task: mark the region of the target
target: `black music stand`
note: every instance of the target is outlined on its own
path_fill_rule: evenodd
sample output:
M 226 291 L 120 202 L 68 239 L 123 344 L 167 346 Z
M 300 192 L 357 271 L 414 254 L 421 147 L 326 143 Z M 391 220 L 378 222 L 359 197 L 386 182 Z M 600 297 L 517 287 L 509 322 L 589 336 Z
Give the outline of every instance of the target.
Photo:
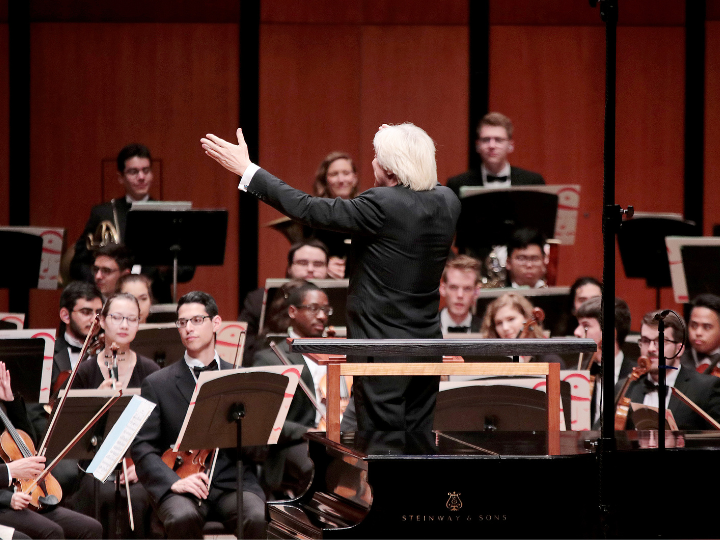
M 521 187 L 503 189 L 490 189 L 461 198 L 461 212 L 457 225 L 456 244 L 460 252 L 470 254 L 482 260 L 486 258 L 493 246 L 506 245 L 515 230 L 526 227 L 536 229 L 547 238 L 554 238 L 558 203 L 558 196 L 555 194 L 532 190 L 526 190 Z
M 210 448 L 237 448 L 237 503 L 238 517 L 236 535 L 237 539 L 242 539 L 243 507 L 242 497 L 243 489 L 243 466 L 241 451 L 243 446 L 254 446 L 267 444 L 276 421 L 281 413 L 283 422 L 288 410 L 281 411 L 281 407 L 288 385 L 288 376 L 262 371 L 228 370 L 219 372 L 200 373 L 193 407 L 189 409 L 175 449 L 180 451 Z
M 686 280 L 689 299 L 693 299 L 698 295 L 704 293 L 711 293 L 716 295 L 720 295 L 720 284 L 718 281 L 718 275 L 720 275 L 720 246 L 685 245 L 681 247 L 682 263 Z
M 45 346 L 45 340 L 41 338 L 12 338 L 10 339 L 0 339 L 0 361 L 4 362 L 11 375 L 12 390 L 20 394 L 26 402 L 38 403 L 40 398 Z
M 671 281 L 667 249 L 665 241 L 666 236 L 701 236 L 701 230 L 695 223 L 675 216 L 664 214 L 636 213 L 633 218 L 623 222 L 617 234 L 618 247 L 626 277 L 631 278 L 644 278 L 648 287 L 656 288 L 656 308 L 660 310 L 660 288 L 671 286 Z
M 45 455 L 50 463 L 98 412 L 116 391 L 90 391 L 95 396 L 87 396 L 89 392 L 73 389 L 66 398 L 62 413 L 57 420 L 57 424 L 52 437 L 47 443 Z M 109 432 L 129 403 L 135 392 L 131 389 L 125 389 L 123 394 L 73 448 L 68 452 L 67 459 L 92 459 Z M 96 395 L 101 392 L 102 396 Z
M 0 265 L 0 288 L 28 289 L 37 288 L 40 274 L 43 240 L 41 236 L 16 231 L 0 230 L 0 245 L 6 253 L 13 254 L 13 263 Z
M 173 301 L 177 303 L 177 281 L 178 265 L 207 266 L 223 265 L 227 232 L 228 210 L 191 210 L 138 210 L 128 212 L 125 239 L 125 243 L 132 252 L 138 264 L 158 266 L 173 265 Z
M 185 348 L 181 341 L 177 327 L 174 323 L 165 323 L 154 325 L 142 325 L 138 331 L 132 347 L 135 352 L 154 360 L 161 367 L 166 367 L 180 360 L 184 357 Z M 177 317 L 173 316 L 173 320 Z

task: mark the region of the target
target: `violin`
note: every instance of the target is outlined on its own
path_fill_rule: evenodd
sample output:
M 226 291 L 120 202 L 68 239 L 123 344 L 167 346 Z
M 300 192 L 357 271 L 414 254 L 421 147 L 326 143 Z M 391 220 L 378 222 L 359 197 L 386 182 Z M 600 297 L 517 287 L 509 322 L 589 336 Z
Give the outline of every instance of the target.
M 631 401 L 630 398 L 626 397 L 626 393 L 629 387 L 631 382 L 637 381 L 641 376 L 645 375 L 650 371 L 651 365 L 651 361 L 646 357 L 640 357 L 638 360 L 638 366 L 633 368 L 632 372 L 625 381 L 622 388 L 615 401 L 615 412 L 614 430 L 621 431 L 626 429 L 628 415 Z
M 194 474 L 205 472 L 207 468 L 206 463 L 210 453 L 214 451 L 209 449 L 197 450 L 191 450 L 179 452 L 168 449 L 162 454 L 162 461 L 175 472 L 181 478 L 185 478 Z
M 545 318 L 545 314 L 541 307 L 534 307 L 530 316 L 526 321 L 518 333 L 515 339 L 526 339 L 536 332 L 536 326 L 540 327 Z
M 720 367 L 718 367 L 718 363 L 720 360 L 720 355 L 712 355 L 717 356 L 709 365 L 703 364 L 699 365 L 696 369 L 698 373 L 710 375 L 717 377 L 720 377 Z
M 21 430 L 17 430 L 12 424 L 4 411 L 0 408 L 0 418 L 5 425 L 6 429 L 0 437 L 0 456 L 6 463 L 36 455 L 35 447 L 29 435 Z M 39 480 L 34 488 L 29 493 L 31 497 L 30 505 L 36 510 L 46 509 L 58 505 L 62 497 L 62 490 L 60 484 L 49 472 L 43 479 Z M 14 479 L 13 483 L 24 491 L 37 481 L 31 479 L 23 480 Z

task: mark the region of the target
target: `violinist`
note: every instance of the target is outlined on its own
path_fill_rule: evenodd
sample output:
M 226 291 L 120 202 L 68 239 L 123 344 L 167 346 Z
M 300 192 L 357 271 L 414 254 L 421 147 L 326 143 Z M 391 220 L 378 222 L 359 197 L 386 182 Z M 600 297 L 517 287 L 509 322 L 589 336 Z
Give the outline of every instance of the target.
M 598 296 L 585 301 L 576 310 L 578 325 L 574 332 L 575 337 L 593 339 L 598 346 L 598 352 L 591 358 L 597 365 L 593 368 L 589 366 L 581 366 L 595 374 L 595 383 L 592 388 L 591 405 L 591 426 L 597 426 L 601 412 L 602 383 L 600 367 L 600 361 L 602 349 L 602 332 L 600 321 L 602 314 L 602 298 Z M 631 327 L 631 314 L 627 303 L 620 298 L 615 298 L 614 308 L 615 320 L 614 342 L 613 346 L 615 371 L 613 383 L 616 395 L 620 386 L 619 381 L 629 376 L 636 364 L 635 359 L 627 358 L 621 348 L 624 344 Z
M 302 436 L 309 431 L 315 431 L 321 418 L 320 413 L 313 405 L 310 399 L 302 390 L 298 389 L 293 398 L 278 444 L 271 447 L 263 470 L 265 482 L 271 492 L 279 490 L 284 476 L 289 477 L 291 487 L 297 495 L 307 486 L 312 476 L 313 465 L 308 455 L 308 445 Z M 289 336 L 303 338 L 322 337 L 327 325 L 328 317 L 332 312 L 326 294 L 314 284 L 300 281 L 301 285 L 291 290 L 283 307 L 289 318 L 291 326 L 287 330 Z M 327 371 L 326 366 L 319 365 L 309 357 L 296 353 L 290 353 L 288 343 L 284 339 L 277 344 L 279 348 L 293 364 L 305 366 L 302 373 L 302 379 L 315 396 L 316 403 L 320 404 L 322 400 L 321 380 Z M 266 348 L 255 353 L 254 366 L 283 365 L 271 348 Z M 345 388 L 345 397 L 349 396 Z
M 5 488 L 0 490 L 0 524 L 14 528 L 22 534 L 14 537 L 47 538 L 102 538 L 102 527 L 96 520 L 60 506 L 56 506 L 37 512 L 28 508 L 31 496 L 20 491 L 14 491 L 10 488 L 12 480 L 34 478 L 44 470 L 45 458 L 34 456 L 13 461 L 4 466 L 0 464 L 0 487 Z M 28 420 L 23 401 L 21 397 L 13 395 L 9 371 L 5 367 L 4 363 L 0 362 L 0 398 L 7 412 L 8 418 L 15 428 L 22 430 L 33 438 L 34 433 Z
M 667 366 L 680 369 L 668 369 L 666 373 L 666 381 L 668 389 L 666 396 L 666 409 L 672 411 L 679 430 L 710 429 L 709 424 L 695 412 L 672 394 L 669 387 L 675 387 L 683 393 L 692 401 L 716 420 L 720 420 L 720 378 L 698 373 L 693 369 L 681 365 L 679 356 L 683 347 L 684 326 L 677 316 L 670 314 L 665 320 L 664 352 Z M 649 358 L 651 362 L 650 373 L 629 385 L 626 396 L 633 402 L 655 407 L 659 405 L 658 381 L 659 333 L 658 321 L 654 319 L 661 311 L 655 311 L 646 314 L 642 319 L 641 336 L 639 340 L 641 356 Z
M 683 366 L 694 369 L 702 373 L 713 374 L 718 365 L 720 358 L 720 297 L 709 293 L 699 295 L 693 300 L 688 327 L 689 339 L 689 345 L 684 352 L 681 361 Z
M 549 262 L 549 257 L 546 251 L 547 242 L 543 234 L 533 228 L 520 228 L 513 233 L 507 245 L 507 257 L 505 266 L 507 273 L 507 286 L 515 288 L 527 287 L 532 288 L 547 287 L 545 279 Z
M 440 318 L 443 334 L 454 333 L 476 333 L 480 331 L 482 319 L 471 312 L 480 294 L 481 282 L 480 270 L 481 265 L 480 261 L 467 255 L 460 255 L 448 260 L 442 275 L 439 290 L 441 297 L 445 298 L 446 306 L 440 311 Z
M 130 346 L 136 335 L 139 326 L 140 308 L 138 300 L 128 293 L 116 293 L 107 300 L 102 310 L 100 324 L 105 334 L 105 348 L 95 356 L 90 356 L 80 366 L 73 384 L 73 389 L 88 389 L 139 388 L 148 375 L 160 369 L 155 362 L 131 350 Z M 98 482 L 92 475 L 86 474 L 81 480 L 77 495 L 73 499 L 73 509 L 88 515 L 94 515 L 98 503 L 93 499 L 98 493 L 101 520 L 106 533 L 113 524 L 121 526 L 120 538 L 147 538 L 149 533 L 142 527 L 149 524 L 149 499 L 146 491 L 138 481 L 134 465 L 130 464 L 127 468 L 135 527 L 135 532 L 131 530 L 126 510 L 127 504 L 120 508 L 115 508 L 115 487 L 114 482 L 101 483 L 97 486 L 93 485 Z M 120 474 L 121 495 L 125 495 L 125 481 L 124 474 Z
M 200 371 L 232 369 L 232 365 L 220 359 L 215 349 L 215 334 L 220 328 L 221 320 L 215 300 L 206 292 L 194 291 L 183 296 L 178 303 L 176 324 L 186 351 L 182 359 L 148 376 L 142 383 L 142 396 L 157 405 L 139 432 L 130 450 L 138 477 L 149 493 L 155 510 L 168 538 L 202 538 L 204 523 L 208 520 L 222 521 L 227 530 L 234 530 L 237 522 L 236 452 L 225 449 L 219 451 L 212 481 L 205 472 L 197 472 L 182 478 L 162 461 L 162 454 L 176 443 Z M 251 468 L 246 468 L 243 475 L 244 536 L 248 538 L 263 538 L 265 531 L 265 514 L 264 495 Z
M 481 331 L 481 337 L 495 339 L 514 339 L 519 337 L 534 338 L 544 338 L 542 321 L 534 321 L 529 326 L 525 324 L 533 317 L 533 305 L 524 297 L 515 293 L 508 293 L 499 297 L 487 306 L 483 321 Z M 521 356 L 519 362 L 558 362 L 564 367 L 564 362 L 560 356 L 553 354 L 546 354 L 535 357 Z
M 116 284 L 116 292 L 121 293 L 129 293 L 137 299 L 140 309 L 140 324 L 146 324 L 150 312 L 150 308 L 154 302 L 154 298 L 152 294 L 152 282 L 150 278 L 143 274 L 128 274 L 121 277 Z

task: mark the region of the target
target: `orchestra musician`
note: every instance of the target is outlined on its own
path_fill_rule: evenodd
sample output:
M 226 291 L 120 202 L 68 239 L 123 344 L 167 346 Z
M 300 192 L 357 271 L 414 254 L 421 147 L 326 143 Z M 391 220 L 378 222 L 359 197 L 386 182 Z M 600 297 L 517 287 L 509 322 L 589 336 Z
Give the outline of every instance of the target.
M 123 245 L 119 244 L 109 244 L 99 248 L 93 253 L 93 264 L 92 269 L 94 282 L 100 292 L 105 300 L 115 292 L 117 282 L 121 276 L 130 274 L 133 265 L 131 252 Z
M 440 311 L 440 319 L 443 334 L 452 333 L 475 333 L 480 332 L 482 319 L 471 312 L 480 294 L 481 282 L 480 270 L 481 264 L 479 260 L 466 255 L 460 255 L 448 260 L 442 275 L 439 290 L 441 297 L 445 298 L 446 306 Z
M 544 338 L 542 319 L 537 317 L 533 313 L 534 308 L 528 299 L 516 293 L 506 293 L 496 299 L 487 306 L 481 328 L 481 334 L 483 338 L 497 339 Z M 560 369 L 564 369 L 564 362 L 561 357 L 555 354 L 545 354 L 537 356 L 519 356 L 519 362 L 554 362 L 562 364 Z
M 272 446 L 264 466 L 264 479 L 271 491 L 278 491 L 284 474 L 292 480 L 293 491 L 298 495 L 308 484 L 312 475 L 313 465 L 308 455 L 308 445 L 302 436 L 309 431 L 314 431 L 321 419 L 321 413 L 325 408 L 323 398 L 326 391 L 323 387 L 326 379 L 327 367 L 318 364 L 311 358 L 298 353 L 290 353 L 286 340 L 282 340 L 277 343 L 278 347 L 293 364 L 305 366 L 302 372 L 302 380 L 313 393 L 315 402 L 320 406 L 320 410 L 316 409 L 308 396 L 299 387 L 295 393 L 277 445 Z M 291 325 L 287 330 L 289 337 L 298 338 L 322 337 L 332 310 L 325 293 L 314 284 L 304 281 L 300 286 L 293 288 L 284 304 Z M 282 365 L 281 361 L 270 348 L 259 350 L 255 355 L 254 366 Z M 341 397 L 348 397 L 348 389 L 343 393 L 341 387 Z
M 358 179 L 356 166 L 349 154 L 342 152 L 330 152 L 320 164 L 316 172 L 313 190 L 313 195 L 317 197 L 351 199 L 358 195 Z M 351 237 L 346 233 L 342 233 L 321 229 L 315 229 L 312 234 L 326 245 L 329 251 L 328 270 L 328 277 L 335 279 L 341 279 L 350 274 L 346 272 L 346 263 L 349 250 L 349 244 L 345 242 Z
M 590 412 L 591 410 L 591 425 L 596 426 L 601 414 L 602 385 L 603 385 L 600 363 L 602 348 L 602 331 L 600 322 L 602 315 L 602 300 L 600 296 L 590 298 L 578 307 L 576 313 L 578 324 L 574 332 L 575 337 L 593 339 L 598 347 L 597 353 L 593 355 L 592 361 L 598 364 L 594 366 L 581 366 L 585 369 L 589 369 L 596 378 L 592 390 Z M 620 298 L 616 297 L 614 307 L 615 322 L 613 352 L 614 350 L 614 378 L 613 382 L 616 394 L 621 386 L 618 382 L 629 376 L 633 368 L 637 366 L 636 359 L 626 357 L 622 348 L 631 327 L 631 314 L 627 303 Z
M 181 429 L 199 373 L 206 370 L 232 369 L 232 365 L 220 359 L 215 349 L 215 334 L 220 328 L 221 320 L 216 302 L 208 293 L 194 290 L 180 298 L 177 309 L 177 326 L 186 352 L 182 359 L 150 375 L 143 381 L 141 395 L 156 405 L 132 444 L 131 453 L 138 477 L 151 496 L 151 500 L 168 538 L 202 538 L 202 530 L 206 520 L 222 521 L 227 530 L 234 530 L 237 522 L 236 451 L 223 449 L 219 451 L 212 481 L 204 471 L 182 478 L 162 461 L 162 454 L 175 444 Z M 264 538 L 265 522 L 264 495 L 251 468 L 245 467 L 243 479 L 244 535 L 248 538 Z
M 116 284 L 116 293 L 129 293 L 137 299 L 140 310 L 139 323 L 144 325 L 147 321 L 151 307 L 154 302 L 154 298 L 152 294 L 152 283 L 149 277 L 143 274 L 128 274 L 121 277 Z
M 209 134 L 200 141 L 206 153 L 230 171 L 243 177 L 239 188 L 252 194 L 294 219 L 311 226 L 347 232 L 352 235 L 352 253 L 354 260 L 347 300 L 347 328 L 349 338 L 441 338 L 438 286 L 453 239 L 461 204 L 451 190 L 437 183 L 434 141 L 421 129 L 409 123 L 395 126 L 381 126 L 374 138 L 375 158 L 372 163 L 375 179 L 375 186 L 351 200 L 312 197 L 288 185 L 251 162 L 241 129 L 237 130 L 238 146 Z M 422 431 L 431 429 L 440 377 L 359 377 L 353 383 L 358 426 L 359 430 L 379 430 Z M 406 358 L 354 357 L 353 361 L 404 362 Z M 437 357 L 411 359 L 415 361 L 440 361 Z
M 12 480 L 34 478 L 44 471 L 45 457 L 33 456 L 16 460 L 0 466 L 0 504 L 0 524 L 15 528 L 20 534 L 13 538 L 102 538 L 102 525 L 94 519 L 58 505 L 39 512 L 29 508 L 31 496 L 20 491 L 11 490 Z M 34 431 L 27 418 L 24 403 L 21 397 L 13 395 L 11 385 L 10 374 L 4 363 L 0 361 L 0 398 L 7 412 L 8 418 L 15 428 L 24 431 L 35 441 Z
M 527 228 L 522 228 L 515 231 L 508 242 L 507 249 L 506 269 L 507 273 L 507 285 L 514 288 L 524 287 L 535 288 L 546 287 L 545 279 L 549 258 L 546 252 L 547 243 L 544 235 L 535 229 Z
M 139 327 L 140 309 L 138 300 L 129 293 L 116 293 L 107 300 L 102 310 L 100 324 L 105 333 L 105 348 L 96 355 L 88 357 L 79 367 L 73 385 L 73 389 L 88 389 L 139 388 L 146 377 L 160 369 L 154 361 L 136 353 L 130 347 Z M 127 500 L 121 508 L 115 507 L 115 482 L 102 483 L 89 474 L 83 475 L 77 494 L 73 499 L 73 509 L 87 515 L 94 515 L 98 506 L 103 528 L 107 533 L 114 524 L 121 530 L 120 538 L 149 538 L 149 496 L 138 480 L 134 464 L 128 464 L 127 471 L 135 530 L 131 530 L 127 514 Z M 120 476 L 121 496 L 125 495 L 125 478 L 123 472 Z M 112 350 L 113 345 L 117 345 L 117 351 Z M 96 501 L 96 493 L 100 500 Z
M 317 279 L 324 279 L 328 277 L 329 252 L 324 243 L 314 238 L 310 238 L 293 244 L 288 251 L 287 260 L 286 277 L 294 280 Z M 260 330 L 265 330 L 259 328 L 265 289 L 261 287 L 248 293 L 244 301 L 242 310 L 238 320 L 247 322 L 246 338 L 243 356 L 243 366 L 248 367 L 252 365 L 254 354 L 262 344 L 256 344 L 257 337 Z
M 684 324 L 672 312 L 665 320 L 664 352 L 667 366 L 677 369 L 667 369 L 666 374 L 667 393 L 666 398 L 666 409 L 672 411 L 679 430 L 710 429 L 709 423 L 671 393 L 670 387 L 675 387 L 714 419 L 720 421 L 720 378 L 702 374 L 691 368 L 681 365 L 679 356 L 683 347 Z M 652 368 L 649 373 L 629 385 L 626 395 L 633 402 L 655 407 L 659 405 L 658 389 L 659 327 L 656 318 L 662 311 L 654 311 L 646 314 L 642 319 L 640 343 L 640 354 L 650 359 Z
M 476 150 L 482 161 L 480 169 L 474 169 L 448 179 L 447 185 L 460 197 L 460 187 L 467 186 L 507 187 L 516 186 L 545 184 L 543 177 L 537 173 L 516 167 L 511 167 L 507 157 L 514 151 L 513 124 L 507 116 L 497 112 L 492 112 L 485 115 L 478 124 L 477 131 Z
M 150 149 L 143 144 L 131 143 L 122 148 L 116 157 L 117 180 L 123 187 L 126 195 L 93 207 L 82 234 L 76 243 L 70 270 L 71 278 L 78 280 L 91 281 L 94 276 L 91 269 L 93 262 L 92 252 L 87 245 L 88 235 L 94 235 L 100 225 L 104 222 L 110 223 L 116 230 L 118 243 L 124 243 L 128 213 L 134 202 L 143 202 L 151 200 L 150 192 L 154 179 Z M 147 274 L 152 280 L 154 297 L 160 302 L 172 302 L 171 287 L 173 278 L 171 267 L 151 267 L 142 267 L 142 273 Z M 191 280 L 196 269 L 192 266 L 181 265 L 178 269 L 178 282 L 185 282 Z M 114 287 L 102 292 L 106 297 L 114 292 Z
M 689 345 L 684 352 L 681 361 L 682 365 L 691 369 L 695 369 L 700 372 L 711 374 L 718 365 L 720 358 L 720 297 L 709 293 L 699 294 L 693 301 L 688 327 L 689 339 Z

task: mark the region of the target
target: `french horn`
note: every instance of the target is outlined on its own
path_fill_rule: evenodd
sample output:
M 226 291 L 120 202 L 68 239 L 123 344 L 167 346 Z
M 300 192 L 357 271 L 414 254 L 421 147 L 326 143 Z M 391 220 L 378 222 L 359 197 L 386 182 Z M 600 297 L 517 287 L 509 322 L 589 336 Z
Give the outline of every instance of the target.
M 94 234 L 90 233 L 87 235 L 86 242 L 86 246 L 89 251 L 94 251 L 111 243 L 118 244 L 120 243 L 120 236 L 117 228 L 110 220 L 103 220 L 97 227 Z

